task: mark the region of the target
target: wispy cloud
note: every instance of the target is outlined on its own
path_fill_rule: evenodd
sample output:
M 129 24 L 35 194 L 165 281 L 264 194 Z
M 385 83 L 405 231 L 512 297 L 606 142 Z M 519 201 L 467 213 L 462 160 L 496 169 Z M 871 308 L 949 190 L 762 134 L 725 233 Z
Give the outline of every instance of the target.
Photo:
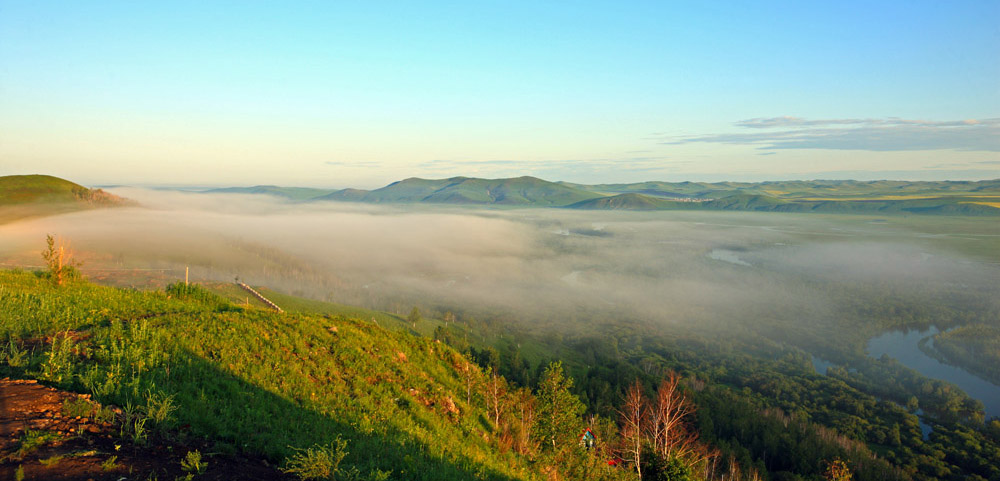
M 794 149 L 861 150 L 874 151 L 956 150 L 969 151 L 1000 151 L 1000 118 L 939 121 L 894 118 L 878 119 L 808 119 L 786 116 L 782 117 L 746 119 L 735 123 L 737 127 L 751 130 L 733 133 L 689 136 L 661 139 L 663 144 L 711 143 L 754 145 L 765 150 Z

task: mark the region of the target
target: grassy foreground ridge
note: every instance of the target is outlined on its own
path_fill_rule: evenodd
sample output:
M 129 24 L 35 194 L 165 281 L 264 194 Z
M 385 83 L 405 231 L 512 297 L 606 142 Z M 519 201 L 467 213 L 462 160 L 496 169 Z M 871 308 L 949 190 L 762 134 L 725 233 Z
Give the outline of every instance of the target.
M 490 429 L 483 407 L 465 401 L 467 381 L 482 382 L 481 371 L 453 350 L 429 339 L 391 332 L 362 321 L 300 314 L 286 315 L 255 309 L 244 310 L 198 287 L 176 286 L 168 292 L 135 292 L 77 282 L 59 289 L 33 273 L 0 271 L 0 334 L 7 340 L 3 358 L 9 362 L 10 351 L 29 351 L 26 360 L 2 366 L 7 375 L 34 377 L 63 388 L 92 393 L 102 402 L 120 405 L 147 405 L 169 397 L 177 408 L 172 419 L 159 428 L 185 427 L 182 434 L 212 440 L 218 453 L 256 453 L 278 462 L 305 448 L 346 439 L 348 453 L 343 463 L 364 475 L 391 472 L 394 479 L 535 479 L 525 460 L 510 453 L 502 454 L 488 443 Z

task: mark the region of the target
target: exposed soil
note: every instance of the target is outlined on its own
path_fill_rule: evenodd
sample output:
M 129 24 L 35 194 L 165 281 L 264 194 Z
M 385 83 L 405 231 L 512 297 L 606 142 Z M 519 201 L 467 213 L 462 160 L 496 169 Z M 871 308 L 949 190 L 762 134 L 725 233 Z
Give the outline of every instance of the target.
M 207 467 L 202 474 L 194 475 L 194 480 L 277 480 L 290 478 L 264 460 L 244 457 L 213 455 L 208 447 L 190 443 L 185 444 L 169 442 L 170 434 L 153 438 L 143 447 L 128 443 L 119 437 L 119 428 L 111 418 L 106 422 L 80 416 L 69 417 L 64 403 L 83 400 L 90 401 L 88 396 L 53 389 L 32 380 L 13 380 L 0 378 L 0 480 L 15 480 L 17 469 L 23 469 L 24 480 L 106 480 L 110 481 L 145 480 L 171 481 L 189 475 L 181 466 L 181 461 L 189 451 L 200 450 Z M 29 439 L 44 439 L 37 448 L 27 449 L 24 442 Z

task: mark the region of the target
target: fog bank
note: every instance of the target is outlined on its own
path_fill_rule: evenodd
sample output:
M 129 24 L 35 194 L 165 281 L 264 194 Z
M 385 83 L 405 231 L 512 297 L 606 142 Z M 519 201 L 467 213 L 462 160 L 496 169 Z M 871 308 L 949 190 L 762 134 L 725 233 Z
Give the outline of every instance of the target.
M 38 265 L 46 232 L 68 239 L 88 275 L 121 285 L 183 278 L 183 268 L 190 267 L 194 279 L 231 281 L 235 278 L 308 297 L 405 313 L 415 304 L 431 314 L 448 309 L 556 328 L 615 319 L 648 322 L 661 326 L 790 323 L 821 323 L 843 313 L 843 295 L 830 292 L 871 284 L 900 299 L 963 290 L 999 299 L 997 258 L 990 258 L 998 229 L 970 223 L 973 232 L 932 233 L 919 222 L 898 218 L 709 212 L 614 212 L 549 209 L 484 210 L 456 207 L 380 206 L 346 203 L 293 204 L 265 196 L 200 194 L 116 188 L 116 194 L 138 200 L 142 206 L 87 211 L 0 225 L 0 257 L 5 264 Z M 986 256 L 974 256 L 970 245 L 986 246 Z

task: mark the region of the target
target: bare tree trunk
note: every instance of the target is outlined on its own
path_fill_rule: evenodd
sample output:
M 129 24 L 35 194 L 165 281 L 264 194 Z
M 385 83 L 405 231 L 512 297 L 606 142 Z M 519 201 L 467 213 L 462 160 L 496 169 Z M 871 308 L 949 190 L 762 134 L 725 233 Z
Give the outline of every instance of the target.
M 653 430 L 658 438 L 653 444 L 658 448 L 657 452 L 665 457 L 669 457 L 679 450 L 689 450 L 697 444 L 697 437 L 692 438 L 684 426 L 687 417 L 694 412 L 694 407 L 680 389 L 680 377 L 675 371 L 669 371 L 658 387 L 656 404 L 654 408 L 657 413 L 655 417 L 658 425 Z
M 622 423 L 623 452 L 633 461 L 635 468 L 641 480 L 641 463 L 642 445 L 644 438 L 644 428 L 647 422 L 648 409 L 646 400 L 643 395 L 641 383 L 637 379 L 634 384 L 630 386 L 626 394 L 624 407 L 620 412 Z
M 499 429 L 501 415 L 505 412 L 507 405 L 507 399 L 508 390 L 504 378 L 490 368 L 488 390 L 488 401 L 490 409 L 493 415 L 494 425 Z

